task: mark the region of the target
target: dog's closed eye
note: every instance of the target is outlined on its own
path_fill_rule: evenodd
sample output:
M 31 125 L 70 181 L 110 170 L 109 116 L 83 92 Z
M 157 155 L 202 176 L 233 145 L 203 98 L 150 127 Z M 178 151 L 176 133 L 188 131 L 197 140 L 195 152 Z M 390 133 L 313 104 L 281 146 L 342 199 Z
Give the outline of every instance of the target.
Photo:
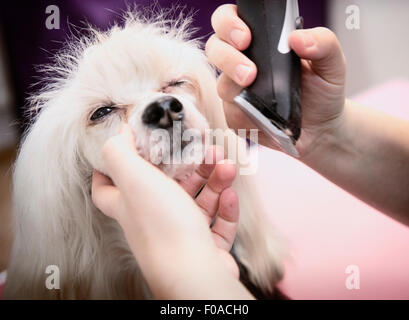
M 172 89 L 183 87 L 186 84 L 188 84 L 188 81 L 186 80 L 173 80 L 168 82 L 161 88 L 161 92 L 168 93 L 172 91 Z
M 170 87 L 179 87 L 183 85 L 188 81 L 185 80 L 172 80 L 174 81 L 170 81 L 167 86 Z

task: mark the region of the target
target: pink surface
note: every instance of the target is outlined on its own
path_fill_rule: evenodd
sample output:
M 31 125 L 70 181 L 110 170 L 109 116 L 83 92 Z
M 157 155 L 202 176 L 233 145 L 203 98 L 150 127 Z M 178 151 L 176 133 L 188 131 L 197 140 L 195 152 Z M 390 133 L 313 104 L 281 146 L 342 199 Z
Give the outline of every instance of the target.
M 295 299 L 409 299 L 409 228 L 398 223 L 353 197 L 302 164 L 280 153 L 262 148 L 259 155 L 260 163 L 259 177 L 267 205 L 270 210 L 273 223 L 287 240 L 292 257 L 286 264 L 285 276 L 280 286 L 289 297 Z M 392 82 L 370 91 L 354 99 L 364 104 L 409 120 L 409 82 Z M 360 273 L 360 290 L 350 290 L 346 288 L 346 280 L 349 275 L 345 272 L 348 265 L 358 266 Z

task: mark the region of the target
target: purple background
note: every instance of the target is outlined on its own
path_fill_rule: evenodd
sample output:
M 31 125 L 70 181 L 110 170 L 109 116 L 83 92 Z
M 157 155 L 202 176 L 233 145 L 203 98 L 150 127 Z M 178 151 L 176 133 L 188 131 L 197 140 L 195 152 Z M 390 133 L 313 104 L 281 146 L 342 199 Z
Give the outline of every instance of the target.
M 106 29 L 118 18 L 118 14 L 127 8 L 127 4 L 132 6 L 133 4 L 148 5 L 153 1 L 139 0 L 44 0 L 29 1 L 15 0 L 13 1 L 3 1 L 0 5 L 0 24 L 3 30 L 9 63 L 9 70 L 12 77 L 12 85 L 14 89 L 16 105 L 16 115 L 21 121 L 24 102 L 30 90 L 30 85 L 34 83 L 39 75 L 35 70 L 35 66 L 48 62 L 50 57 L 62 46 L 70 31 L 69 24 L 82 27 L 84 20 L 102 29 Z M 196 35 L 208 37 L 212 32 L 210 18 L 215 9 L 222 4 L 235 2 L 236 1 L 202 0 L 181 1 L 158 0 L 160 7 L 168 7 L 175 4 L 185 5 L 187 10 L 193 8 L 196 12 L 194 25 L 200 28 Z M 325 25 L 326 0 L 299 0 L 301 13 L 305 17 L 305 28 Z M 60 16 L 61 30 L 48 30 L 45 26 L 46 15 L 45 10 L 48 5 L 57 5 L 60 10 Z

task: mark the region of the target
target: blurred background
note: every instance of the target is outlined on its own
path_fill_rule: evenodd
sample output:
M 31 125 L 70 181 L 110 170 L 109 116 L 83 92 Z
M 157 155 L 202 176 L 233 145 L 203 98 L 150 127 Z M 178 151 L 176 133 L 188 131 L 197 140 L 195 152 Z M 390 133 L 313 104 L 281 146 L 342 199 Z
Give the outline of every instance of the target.
M 70 25 L 83 26 L 85 21 L 102 29 L 107 29 L 130 4 L 148 5 L 153 1 L 135 0 L 37 0 L 33 1 L 5 0 L 0 3 L 0 272 L 6 268 L 9 252 L 11 235 L 10 216 L 11 212 L 10 189 L 10 169 L 14 160 L 19 139 L 30 120 L 24 117 L 25 100 L 40 75 L 36 72 L 36 66 L 49 62 L 51 56 L 61 48 L 71 31 Z M 348 65 L 347 94 L 353 96 L 371 88 L 394 80 L 409 81 L 409 64 L 406 59 L 409 48 L 409 26 L 407 18 L 409 11 L 409 1 L 405 0 L 299 0 L 301 13 L 305 20 L 305 27 L 327 26 L 333 30 L 339 38 L 346 56 Z M 195 26 L 200 28 L 197 35 L 206 38 L 211 34 L 210 18 L 212 13 L 219 5 L 235 1 L 208 0 L 174 1 L 157 0 L 160 6 L 168 7 L 174 4 L 183 5 L 196 11 Z M 45 9 L 50 5 L 56 5 L 60 12 L 60 29 L 47 30 L 45 22 L 48 15 Z M 349 15 L 346 10 L 351 5 L 355 5 L 359 10 L 359 29 L 350 30 L 345 24 Z

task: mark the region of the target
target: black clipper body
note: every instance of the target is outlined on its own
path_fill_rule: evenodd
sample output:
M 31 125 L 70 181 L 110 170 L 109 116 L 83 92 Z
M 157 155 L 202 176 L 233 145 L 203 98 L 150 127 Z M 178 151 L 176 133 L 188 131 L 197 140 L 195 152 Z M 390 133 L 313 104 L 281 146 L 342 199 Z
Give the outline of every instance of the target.
M 249 27 L 252 33 L 252 42 L 250 46 L 244 53 L 257 65 L 258 71 L 257 78 L 253 84 L 243 90 L 234 100 L 262 131 L 272 137 L 282 150 L 295 157 L 299 156 L 295 146 L 301 132 L 301 108 L 300 97 L 301 75 L 301 65 L 299 57 L 289 48 L 288 37 L 293 30 L 303 28 L 303 20 L 299 15 L 298 0 L 237 0 L 238 12 L 239 16 Z

